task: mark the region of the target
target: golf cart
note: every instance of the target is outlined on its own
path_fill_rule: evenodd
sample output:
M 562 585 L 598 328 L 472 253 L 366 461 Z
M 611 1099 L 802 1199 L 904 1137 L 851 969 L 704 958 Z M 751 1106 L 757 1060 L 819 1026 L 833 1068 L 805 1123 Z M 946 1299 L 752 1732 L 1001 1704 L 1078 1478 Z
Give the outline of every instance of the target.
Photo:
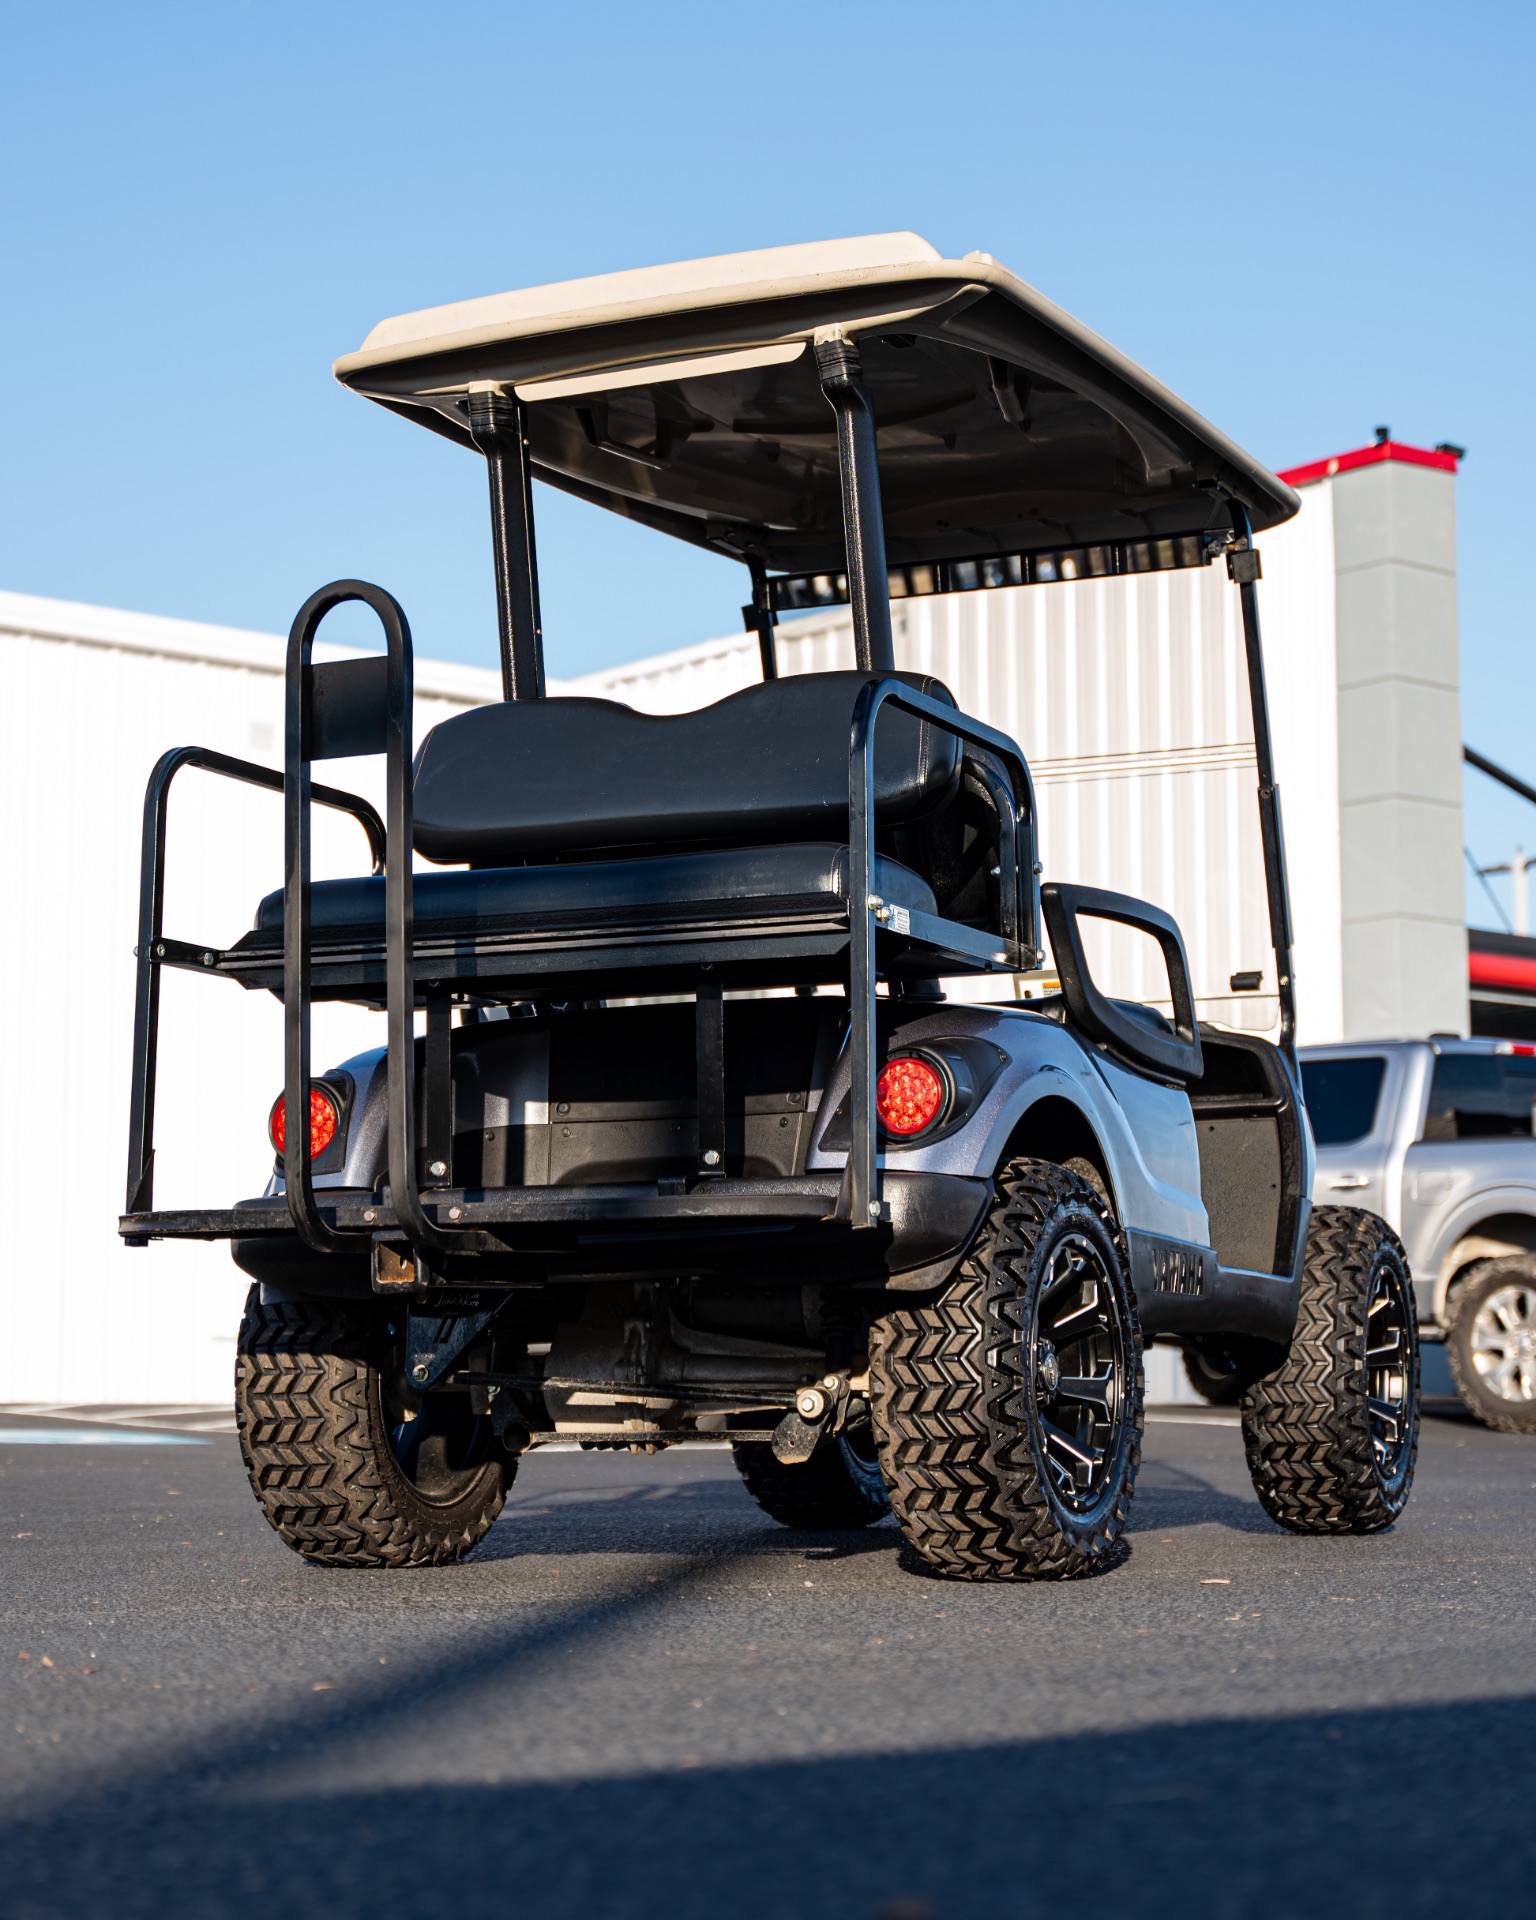
M 791 1527 L 854 1528 L 893 1511 L 910 1546 L 939 1572 L 972 1579 L 1059 1577 L 1102 1565 L 1124 1528 L 1140 1457 L 1144 1340 L 1175 1339 L 1241 1373 L 1247 1456 L 1263 1506 L 1295 1532 L 1373 1532 L 1408 1498 L 1417 1441 L 1417 1340 L 1403 1249 L 1375 1215 L 1309 1205 L 1314 1155 L 1297 1079 L 1286 881 L 1260 650 L 1253 535 L 1297 511 L 1292 492 L 1143 372 L 982 253 L 955 261 L 906 233 L 724 257 L 468 301 L 383 322 L 335 372 L 354 391 L 483 455 L 489 475 L 504 697 L 412 736 L 412 640 L 402 608 L 377 585 L 337 581 L 301 608 L 289 637 L 283 774 L 194 748 L 161 759 L 146 798 L 126 1240 L 224 1238 L 253 1283 L 240 1336 L 236 1414 L 251 1481 L 274 1529 L 324 1565 L 402 1566 L 455 1560 L 486 1534 L 524 1451 L 551 1443 L 647 1452 L 685 1441 L 729 1446 L 758 1504 Z M 1280 1018 L 1279 1043 L 1199 1025 L 1180 930 L 1157 906 L 1038 875 L 1035 792 L 1020 748 L 893 659 L 891 599 L 1210 565 L 1220 559 L 1241 595 Z M 533 477 L 744 565 L 762 681 L 697 712 L 651 716 L 603 699 L 546 697 L 531 491 Z M 221 1208 L 155 1211 L 153 1137 L 159 979 L 176 966 L 281 998 L 286 1052 L 269 1191 Z M 168 793 L 187 765 L 284 792 L 285 879 L 227 951 L 165 937 L 161 912 Z M 1162 952 L 1170 1013 L 1112 997 L 1094 981 L 1084 922 L 1136 928 Z M 847 602 L 857 656 L 846 670 L 779 677 L 779 616 Z M 384 1011 L 387 1046 L 313 1073 L 310 1008 L 325 999 Z M 368 841 L 369 873 L 311 881 L 311 808 L 350 813 Z M 1048 938 L 1061 992 L 1028 1005 L 948 1001 L 941 981 L 1037 970 Z M 378 615 L 384 655 L 314 662 L 325 615 L 352 600 Z M 317 762 L 382 754 L 387 813 L 312 779 Z

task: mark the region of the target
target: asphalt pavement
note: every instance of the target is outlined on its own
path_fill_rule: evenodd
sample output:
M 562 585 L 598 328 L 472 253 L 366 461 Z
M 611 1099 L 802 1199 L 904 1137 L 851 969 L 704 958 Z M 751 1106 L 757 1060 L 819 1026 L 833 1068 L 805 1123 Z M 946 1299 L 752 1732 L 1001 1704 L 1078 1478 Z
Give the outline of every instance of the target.
M 1107 1573 L 1063 1586 L 972 1586 L 937 1581 L 910 1563 L 891 1524 L 836 1537 L 787 1533 L 757 1512 L 721 1454 L 690 1448 L 652 1458 L 543 1452 L 526 1460 L 503 1517 L 474 1557 L 451 1570 L 349 1574 L 306 1567 L 268 1531 L 246 1486 L 234 1439 L 166 1414 L 162 1434 L 0 1412 L 0 1433 L 79 1432 L 66 1444 L 0 1440 L 1 1639 L 0 1906 L 15 1920 L 504 1915 L 520 1920 L 957 1920 L 957 1916 L 1396 1916 L 1523 1911 L 1536 1867 L 1536 1441 L 1492 1434 L 1457 1417 L 1427 1420 L 1415 1497 L 1397 1529 L 1377 1539 L 1294 1539 L 1269 1524 L 1251 1495 L 1233 1417 L 1186 1411 L 1153 1418 L 1127 1551 Z

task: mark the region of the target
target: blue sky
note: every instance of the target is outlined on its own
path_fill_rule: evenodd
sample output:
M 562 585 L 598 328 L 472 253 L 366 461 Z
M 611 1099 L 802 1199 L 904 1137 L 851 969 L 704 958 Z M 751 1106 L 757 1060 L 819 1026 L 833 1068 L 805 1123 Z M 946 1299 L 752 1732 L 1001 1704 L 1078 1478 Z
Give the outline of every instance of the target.
M 952 255 L 984 247 L 1115 341 L 1274 467 L 1364 444 L 1379 422 L 1405 440 L 1468 446 L 1459 499 L 1466 736 L 1536 781 L 1536 689 L 1524 451 L 1531 442 L 1533 9 L 1517 5 L 1307 4 L 1235 11 L 1195 5 L 800 4 L 397 5 L 388 0 L 22 7 L 0 11 L 1 335 L 9 378 L 0 483 L 0 586 L 276 631 L 315 583 L 347 573 L 381 579 L 405 602 L 423 651 L 490 665 L 496 648 L 482 469 L 474 458 L 341 392 L 328 370 L 382 315 L 512 286 L 720 251 L 911 226 Z M 740 572 L 540 489 L 538 503 L 551 672 L 576 672 L 734 627 Z M 1536 838 L 1536 812 L 1470 776 L 1467 838 L 1484 863 Z

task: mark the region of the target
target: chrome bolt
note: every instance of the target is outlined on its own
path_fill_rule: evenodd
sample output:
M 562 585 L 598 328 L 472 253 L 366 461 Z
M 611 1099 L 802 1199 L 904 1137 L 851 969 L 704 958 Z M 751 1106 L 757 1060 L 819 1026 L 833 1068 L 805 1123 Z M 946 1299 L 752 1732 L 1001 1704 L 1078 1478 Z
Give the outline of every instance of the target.
M 202 956 L 202 964 L 206 967 L 210 967 L 214 965 L 215 961 L 215 956 L 213 952 L 209 951 L 205 951 Z
M 370 1208 L 365 1210 L 363 1216 L 365 1223 L 371 1224 L 375 1222 L 377 1217 L 376 1211 Z
M 796 1411 L 807 1421 L 818 1419 L 826 1408 L 826 1397 L 819 1388 L 812 1388 L 801 1392 L 796 1399 Z
M 822 1386 L 829 1391 L 835 1391 L 839 1384 L 839 1377 L 835 1374 L 829 1374 L 823 1378 Z
M 430 1367 L 424 1362 L 418 1362 L 412 1369 L 412 1376 L 415 1380 L 424 1382 L 429 1377 Z
M 449 1209 L 449 1219 L 456 1221 L 461 1220 L 463 1216 L 463 1207 L 455 1206 Z
M 868 1210 L 869 1216 L 873 1219 L 878 1219 L 881 1212 L 880 1203 L 876 1201 L 871 1201 L 868 1205 Z
M 440 1160 L 434 1160 L 429 1163 L 428 1171 L 434 1177 L 443 1177 L 447 1171 L 446 1163 Z
M 876 894 L 872 893 L 867 896 L 867 905 L 869 909 L 874 910 L 881 908 L 884 904 L 882 897 Z
M 705 1164 L 712 1167 L 718 1165 L 721 1157 L 718 1151 L 714 1149 L 709 1149 L 704 1153 L 703 1158 Z

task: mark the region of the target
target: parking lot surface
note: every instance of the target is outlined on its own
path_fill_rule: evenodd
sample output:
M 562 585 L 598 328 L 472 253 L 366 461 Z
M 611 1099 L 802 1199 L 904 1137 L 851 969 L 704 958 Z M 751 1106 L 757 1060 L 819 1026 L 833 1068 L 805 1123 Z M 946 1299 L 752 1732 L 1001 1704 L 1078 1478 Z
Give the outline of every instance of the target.
M 310 1569 L 268 1532 L 246 1487 L 234 1439 L 181 1420 L 179 1439 L 10 1412 L 0 1430 L 81 1433 L 66 1445 L 0 1441 L 4 1542 L 3 1905 L 13 1917 L 515 1915 L 520 1920 L 794 1916 L 804 1920 L 944 1920 L 973 1915 L 1402 1915 L 1520 1911 L 1536 1864 L 1536 1444 L 1446 1417 L 1427 1420 L 1417 1493 L 1398 1529 L 1376 1540 L 1293 1539 L 1269 1524 L 1251 1495 L 1233 1416 L 1154 1416 L 1127 1551 L 1103 1576 L 1060 1586 L 967 1586 L 936 1581 L 910 1564 L 890 1523 L 853 1536 L 791 1535 L 757 1512 L 720 1454 L 533 1455 L 487 1543 L 461 1567 L 402 1574 Z

